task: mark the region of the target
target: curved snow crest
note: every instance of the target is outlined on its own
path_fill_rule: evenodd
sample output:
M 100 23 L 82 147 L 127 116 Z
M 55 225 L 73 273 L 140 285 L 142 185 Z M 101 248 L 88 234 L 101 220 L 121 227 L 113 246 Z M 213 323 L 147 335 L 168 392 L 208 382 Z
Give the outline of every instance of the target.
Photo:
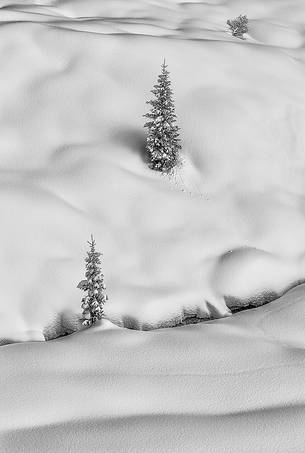
M 84 334 L 92 334 L 101 331 L 106 331 L 120 328 L 118 326 L 107 319 L 103 318 L 102 320 L 98 321 L 90 327 L 85 327 L 82 323 L 83 320 L 80 314 L 77 314 L 70 311 L 66 311 L 61 313 L 56 314 L 50 322 L 41 330 L 29 330 L 22 332 L 13 332 L 7 337 L 0 338 L 0 346 L 5 346 L 10 344 L 26 342 L 39 342 L 55 340 L 64 337 L 80 332 Z
M 170 327 L 211 320 L 231 316 L 231 311 L 236 312 L 248 308 L 252 308 L 267 304 L 279 298 L 289 290 L 299 285 L 305 281 L 305 260 L 303 256 L 298 259 L 284 259 L 271 253 L 249 247 L 241 247 L 227 252 L 214 260 L 211 264 L 209 273 L 206 274 L 206 291 L 202 294 L 201 301 L 196 304 L 189 303 L 184 299 L 180 306 L 177 300 L 162 305 L 156 300 L 133 315 L 127 313 L 121 317 L 109 314 L 111 320 L 120 326 L 136 330 L 147 330 Z M 188 297 L 191 301 L 191 292 Z
M 0 337 L 0 346 L 5 346 L 10 344 L 28 342 L 38 342 L 45 341 L 44 333 L 40 330 L 27 330 L 21 331 L 19 330 L 15 332 L 11 331 L 8 335 L 4 337 Z
M 205 275 L 205 290 L 197 303 L 191 302 L 194 295 L 190 290 L 188 296 L 184 294 L 180 301 L 170 296 L 166 304 L 163 298 L 161 301 L 155 300 L 142 306 L 137 305 L 137 309 L 134 314 L 132 309 L 125 313 L 117 314 L 111 312 L 111 306 L 106 306 L 106 315 L 109 319 L 95 325 L 94 329 L 104 329 L 110 326 L 118 326 L 134 330 L 152 330 L 156 329 L 174 327 L 228 317 L 234 312 L 267 304 L 282 296 L 290 289 L 301 284 L 305 281 L 305 256 L 301 255 L 298 259 L 284 259 L 272 253 L 250 247 L 242 247 L 228 251 L 210 262 L 209 271 Z M 48 322 L 41 331 L 28 330 L 21 333 L 17 332 L 0 339 L 0 345 L 26 341 L 48 341 L 74 333 L 85 329 L 82 323 L 81 315 L 70 310 L 64 310 L 63 312 L 57 313 Z

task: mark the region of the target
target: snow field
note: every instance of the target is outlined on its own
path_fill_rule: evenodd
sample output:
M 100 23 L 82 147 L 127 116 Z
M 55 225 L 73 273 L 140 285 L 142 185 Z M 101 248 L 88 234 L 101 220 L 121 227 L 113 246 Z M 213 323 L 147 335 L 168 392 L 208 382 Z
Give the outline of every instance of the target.
M 0 58 L 7 63 L 1 72 L 0 145 L 1 204 L 2 208 L 0 272 L 2 276 L 0 338 L 18 338 L 31 332 L 43 332 L 59 314 L 69 311 L 75 316 L 79 315 L 81 294 L 76 285 L 83 275 L 87 240 L 92 232 L 104 257 L 103 267 L 109 298 L 105 314 L 119 324 L 127 315 L 141 324 L 159 326 L 179 318 L 184 311 L 199 313 L 203 316 L 225 316 L 229 314 L 224 295 L 243 304 L 258 292 L 278 294 L 305 276 L 301 257 L 305 251 L 304 169 L 305 111 L 303 47 L 274 45 L 266 42 L 243 41 L 231 38 L 222 28 L 227 18 L 246 12 L 250 20 L 249 36 L 259 40 L 255 31 L 260 24 L 272 21 L 300 33 L 304 9 L 300 1 L 294 4 L 294 15 L 281 2 L 213 3 L 120 3 L 120 17 L 132 16 L 124 33 L 101 32 L 97 27 L 110 23 L 111 27 L 128 21 L 118 18 L 117 3 L 87 2 L 85 15 L 83 2 L 64 2 L 45 5 L 28 2 L 19 7 L 9 2 L 1 9 Z M 142 160 L 145 143 L 144 118 L 151 89 L 165 56 L 169 65 L 182 137 L 185 165 L 178 171 L 176 183 L 150 171 Z M 168 31 L 156 37 L 145 32 L 144 15 L 153 25 Z M 206 37 L 194 40 L 189 31 L 196 33 L 199 18 Z M 72 25 L 83 30 L 70 30 Z

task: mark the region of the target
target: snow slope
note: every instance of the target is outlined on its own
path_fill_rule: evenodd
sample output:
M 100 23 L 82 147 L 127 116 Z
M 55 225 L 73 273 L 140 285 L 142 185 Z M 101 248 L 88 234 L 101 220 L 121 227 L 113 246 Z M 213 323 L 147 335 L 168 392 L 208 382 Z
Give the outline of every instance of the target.
M 304 391 L 305 285 L 298 286 L 268 305 L 229 316 L 231 307 L 265 303 L 305 279 L 305 152 L 304 32 L 305 6 L 303 0 L 208 0 L 195 2 L 172 0 L 55 0 L 23 1 L 1 0 L 0 5 L 0 311 L 0 343 L 19 342 L 0 347 L 0 453 L 109 452 L 305 453 L 305 395 Z M 164 57 L 171 72 L 183 142 L 184 165 L 171 180 L 147 169 L 142 159 L 145 140 L 142 116 Z M 104 256 L 103 266 L 109 297 L 105 315 L 116 323 L 144 329 L 178 322 L 186 315 L 221 318 L 191 326 L 147 331 L 122 329 L 105 320 L 96 327 L 53 341 L 42 341 L 77 326 L 82 294 L 75 286 L 83 278 L 86 241 L 92 232 Z M 225 28 L 226 19 L 247 13 L 250 27 L 246 41 L 232 38 Z
M 181 317 L 184 310 L 204 316 L 222 317 L 230 314 L 227 305 L 245 304 L 263 294 L 279 295 L 288 287 L 304 279 L 305 228 L 304 181 L 305 160 L 304 23 L 305 13 L 303 2 L 264 1 L 187 2 L 169 1 L 63 1 L 0 3 L 0 57 L 3 62 L 0 77 L 0 196 L 1 200 L 0 295 L 0 339 L 41 339 L 44 329 L 62 312 L 79 313 L 81 294 L 75 287 L 83 275 L 86 241 L 93 232 L 104 257 L 104 271 L 109 297 L 106 313 L 111 320 L 122 324 L 126 317 L 135 318 L 139 325 L 159 326 Z M 185 165 L 171 181 L 149 170 L 142 160 L 145 140 L 142 115 L 147 111 L 146 100 L 165 56 L 171 73 L 183 143 Z M 248 39 L 243 41 L 230 37 L 225 26 L 226 19 L 240 13 L 249 14 L 250 26 Z
M 0 391 L 1 408 L 0 431 L 1 452 L 9 453 L 74 452 L 180 453 L 184 452 L 251 453 L 303 453 L 305 444 L 305 389 L 304 384 L 305 362 L 305 331 L 304 327 L 305 309 L 305 284 L 291 291 L 280 299 L 257 309 L 240 312 L 233 317 L 174 329 L 163 329 L 146 332 L 112 328 L 110 323 L 46 343 L 27 343 L 3 346 L 0 352 L 1 382 Z

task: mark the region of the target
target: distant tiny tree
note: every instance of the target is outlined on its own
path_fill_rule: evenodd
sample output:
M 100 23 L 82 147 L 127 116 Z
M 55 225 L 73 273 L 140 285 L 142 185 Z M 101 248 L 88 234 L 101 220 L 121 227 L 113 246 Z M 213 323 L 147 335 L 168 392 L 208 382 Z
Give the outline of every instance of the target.
M 105 292 L 106 288 L 104 282 L 104 276 L 101 272 L 100 264 L 101 265 L 100 258 L 101 254 L 95 250 L 96 243 L 92 235 L 91 237 L 91 241 L 88 242 L 90 248 L 85 259 L 86 265 L 85 280 L 80 281 L 77 287 L 88 294 L 82 298 L 81 308 L 83 309 L 82 315 L 83 319 L 83 325 L 90 326 L 103 317 L 103 306 L 107 299 L 107 296 Z
M 233 36 L 235 36 L 239 38 L 244 39 L 244 34 L 249 32 L 248 31 L 248 19 L 246 15 L 241 15 L 232 20 L 227 20 L 227 23 L 231 30 Z
M 176 123 L 176 119 L 175 108 L 173 98 L 173 92 L 171 88 L 171 82 L 169 78 L 169 73 L 164 59 L 161 73 L 158 77 L 157 83 L 151 91 L 155 98 L 146 102 L 152 106 L 150 112 L 143 116 L 149 119 L 144 125 L 148 130 L 146 146 L 149 167 L 154 170 L 167 173 L 171 171 L 179 162 L 179 153 L 181 148 L 179 134 L 179 128 Z

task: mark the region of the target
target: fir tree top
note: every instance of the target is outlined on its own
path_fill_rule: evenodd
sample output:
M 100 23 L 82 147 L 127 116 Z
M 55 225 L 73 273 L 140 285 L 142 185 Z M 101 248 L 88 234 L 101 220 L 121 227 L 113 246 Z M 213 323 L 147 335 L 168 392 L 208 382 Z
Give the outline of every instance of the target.
M 86 263 L 90 263 L 100 265 L 101 263 L 100 258 L 101 254 L 100 252 L 96 252 L 95 248 L 96 246 L 96 242 L 92 234 L 91 237 L 91 241 L 87 241 L 90 247 L 90 249 L 87 253 L 87 255 L 86 260 L 85 258 Z

